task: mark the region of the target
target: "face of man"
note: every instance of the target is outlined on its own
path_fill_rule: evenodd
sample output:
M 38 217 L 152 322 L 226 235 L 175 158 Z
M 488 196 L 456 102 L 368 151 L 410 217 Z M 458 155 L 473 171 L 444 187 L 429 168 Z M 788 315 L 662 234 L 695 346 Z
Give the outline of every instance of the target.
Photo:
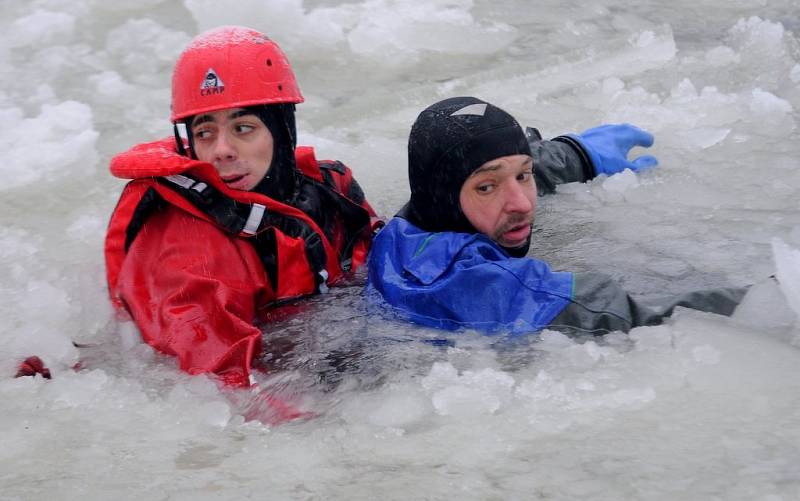
M 486 162 L 473 172 L 462 186 L 460 193 L 460 205 L 463 213 L 475 229 L 489 237 L 504 247 L 515 248 L 525 244 L 530 234 L 536 206 L 536 188 L 532 168 L 532 157 L 519 154 L 502 157 Z
M 194 152 L 198 159 L 213 164 L 222 179 L 230 188 L 245 191 L 252 190 L 265 176 L 272 162 L 274 147 L 273 137 L 266 125 L 253 113 L 243 108 L 235 108 L 202 114 L 194 117 L 190 125 L 193 136 Z

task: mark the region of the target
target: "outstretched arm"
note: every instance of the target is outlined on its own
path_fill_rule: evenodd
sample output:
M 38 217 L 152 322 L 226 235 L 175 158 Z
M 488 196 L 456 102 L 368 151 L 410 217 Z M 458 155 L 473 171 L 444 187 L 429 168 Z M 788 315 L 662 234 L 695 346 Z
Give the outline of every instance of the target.
M 590 272 L 575 274 L 574 290 L 571 302 L 547 327 L 554 330 L 590 332 L 601 335 L 611 331 L 627 331 L 638 326 L 649 326 L 661 324 L 679 306 L 727 316 L 731 315 L 748 290 L 744 287 L 701 290 L 688 293 L 647 306 L 630 296 L 618 282 L 603 274 Z
M 644 155 L 631 160 L 627 158 L 631 149 L 637 146 L 648 147 L 655 141 L 651 134 L 630 124 L 607 124 L 586 130 L 580 134 L 568 134 L 544 141 L 536 129 L 530 128 L 526 130 L 534 161 L 534 173 L 537 185 L 538 194 L 542 195 L 555 192 L 557 185 L 572 182 L 585 182 L 601 174 L 612 175 L 627 169 L 637 172 L 658 165 L 657 159 L 651 155 Z

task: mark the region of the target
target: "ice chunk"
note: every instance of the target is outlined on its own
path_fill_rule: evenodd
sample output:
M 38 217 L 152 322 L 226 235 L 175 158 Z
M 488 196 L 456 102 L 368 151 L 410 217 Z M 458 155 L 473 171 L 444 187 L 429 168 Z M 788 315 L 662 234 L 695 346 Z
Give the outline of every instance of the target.
M 551 373 L 543 370 L 538 372 L 535 378 L 523 381 L 515 390 L 514 396 L 529 409 L 529 420 L 547 429 L 562 430 L 573 423 L 596 417 L 598 412 L 607 411 L 614 412 L 636 410 L 656 399 L 656 390 L 648 386 L 639 387 L 630 385 L 622 388 L 603 380 L 601 371 L 592 373 L 592 377 L 599 378 L 595 381 L 575 377 L 570 371 L 563 371 L 558 367 L 558 373 Z
M 632 170 L 626 169 L 620 173 L 610 176 L 602 182 L 603 189 L 609 192 L 616 193 L 623 193 L 628 190 L 639 186 L 639 181 L 636 174 Z
M 790 247 L 780 239 L 774 238 L 772 242 L 773 255 L 775 261 L 777 278 L 781 289 L 785 296 L 789 305 L 800 319 L 800 250 L 794 249 Z
M 736 309 L 732 317 L 738 322 L 755 328 L 764 329 L 777 328 L 777 329 L 790 327 L 794 324 L 796 315 L 788 303 L 786 295 L 781 291 L 781 287 L 776 280 L 768 279 L 752 286 Z
M 708 365 L 714 365 L 720 363 L 721 355 L 720 351 L 709 345 L 703 345 L 701 346 L 696 346 L 692 348 L 692 356 L 696 362 Z
M 186 0 L 184 3 L 196 21 L 201 32 L 212 28 L 227 25 L 244 25 L 262 31 L 277 42 L 285 50 L 291 52 L 296 51 L 302 53 L 310 49 L 309 45 L 331 45 L 343 40 L 342 25 L 351 24 L 342 18 L 341 23 L 327 22 L 314 12 L 328 9 L 316 9 L 308 14 L 304 8 L 302 0 L 280 0 L 268 2 L 257 0 L 242 0 L 228 4 L 224 10 L 219 10 L 219 3 L 214 0 Z M 258 19 L 281 19 L 280 23 L 269 22 L 259 23 Z M 313 37 L 303 36 L 311 33 L 314 21 L 318 21 Z
M 790 114 L 793 110 L 792 105 L 787 101 L 778 97 L 771 93 L 756 87 L 752 92 L 752 98 L 750 102 L 750 109 L 756 113 L 762 114 L 777 115 Z
M 537 345 L 537 349 L 548 351 L 556 351 L 576 344 L 569 337 L 557 331 L 549 330 L 545 330 L 541 332 Z
M 514 76 L 497 81 L 488 76 L 478 79 L 470 85 L 472 94 L 482 96 L 496 95 L 498 87 L 502 87 L 504 96 L 509 90 L 524 95 L 533 89 L 541 96 L 551 94 L 609 78 L 620 79 L 640 74 L 663 65 L 675 58 L 677 51 L 671 28 L 665 24 L 654 32 L 635 36 L 630 39 L 628 46 L 609 54 L 592 54 L 582 59 L 555 64 L 542 70 L 533 72 L 522 76 Z M 641 124 L 641 114 L 633 122 Z M 641 98 L 648 100 L 652 99 L 649 93 Z M 575 98 L 571 96 L 573 104 Z
M 782 44 L 785 31 L 782 23 L 763 20 L 755 15 L 747 19 L 739 19 L 735 25 L 729 30 L 729 36 L 738 42 L 745 49 L 756 47 L 769 51 L 778 51 L 782 48 Z
M 631 40 L 631 44 L 637 47 L 648 47 L 652 45 L 658 41 L 656 34 L 652 31 L 646 30 L 633 37 Z
M 143 342 L 141 334 L 136 325 L 133 321 L 124 321 L 118 323 L 118 332 L 121 346 L 123 350 L 128 350 L 139 345 Z
M 384 427 L 401 428 L 418 421 L 430 413 L 431 407 L 430 402 L 424 399 L 422 395 L 408 391 L 403 391 L 398 393 L 391 393 L 378 402 L 368 415 L 369 421 L 373 424 Z
M 562 356 L 566 366 L 570 367 L 579 371 L 585 371 L 602 364 L 615 357 L 617 353 L 614 349 L 599 346 L 595 341 L 588 341 L 587 342 L 573 345 L 563 350 L 560 354 Z
M 21 360 L 28 356 L 35 355 L 41 357 L 51 369 L 55 369 L 54 364 L 68 364 L 76 359 L 77 351 L 72 344 L 69 331 L 64 331 L 64 326 L 69 324 L 68 319 L 77 313 L 75 305 L 71 304 L 68 294 L 62 290 L 46 282 L 39 280 L 30 280 L 26 287 L 22 288 L 17 285 L 12 298 L 8 289 L 0 289 L 0 295 L 9 305 L 14 304 L 13 316 L 10 312 L 3 315 L 8 321 L 0 338 L 0 353 Z
M 114 71 L 105 71 L 98 74 L 90 76 L 88 80 L 94 87 L 99 97 L 104 97 L 110 99 L 116 99 L 121 98 L 126 95 L 132 95 L 135 91 L 135 87 L 124 81 L 120 74 Z
M 790 78 L 792 82 L 796 83 L 800 83 L 800 64 L 795 64 L 792 68 L 790 72 Z
M 76 21 L 75 16 L 62 12 L 54 12 L 40 9 L 29 15 L 18 19 L 13 22 L 9 30 L 4 36 L 4 43 L 11 47 L 21 47 L 31 45 L 41 46 L 56 42 L 64 44 L 74 32 Z
M 427 390 L 433 390 L 447 385 L 456 383 L 458 380 L 458 371 L 451 363 L 435 362 L 431 368 L 428 375 L 422 380 L 422 386 Z
M 651 327 L 638 327 L 631 330 L 629 336 L 636 344 L 636 349 L 641 351 L 654 350 L 656 351 L 671 347 L 673 343 L 673 333 L 669 326 L 662 325 Z
M 42 106 L 40 115 L 34 118 L 21 118 L 22 113 L 17 109 L 4 110 L 0 115 L 13 116 L 14 127 L 6 131 L 0 138 L 0 148 L 5 154 L 5 159 L 0 166 L 0 174 L 4 179 L 0 191 L 7 191 L 38 181 L 55 182 L 62 178 L 94 173 L 98 158 L 95 146 L 99 133 L 93 129 L 93 117 L 91 109 L 88 105 L 74 101 L 66 101 L 59 104 Z M 30 155 L 33 150 L 37 155 Z
M 698 96 L 698 92 L 695 86 L 690 79 L 684 77 L 675 87 L 671 89 L 670 94 L 672 103 L 681 103 L 681 104 L 695 100 Z
M 432 402 L 437 414 L 445 416 L 469 416 L 494 413 L 500 406 L 500 400 L 494 395 L 487 394 L 477 389 L 462 385 L 448 387 L 438 391 L 432 396 Z
M 616 77 L 610 77 L 604 79 L 602 83 L 602 91 L 604 94 L 613 95 L 619 92 L 624 90 L 625 86 L 624 82 L 620 79 Z
M 131 19 L 109 32 L 106 41 L 106 50 L 121 67 L 124 77 L 130 81 L 150 86 L 161 83 L 161 79 L 154 79 L 154 74 L 170 72 L 178 56 L 189 41 L 189 37 L 185 33 L 171 30 L 150 19 Z M 136 46 L 136 51 L 130 48 Z
M 735 64 L 740 62 L 740 57 L 732 48 L 725 46 L 718 46 L 706 52 L 705 59 L 707 63 L 713 66 L 723 66 L 731 64 Z
M 366 420 L 370 425 L 401 430 L 431 415 L 433 410 L 430 400 L 424 393 L 420 392 L 418 385 L 401 385 L 391 385 L 386 391 L 364 393 L 352 396 L 342 406 L 342 415 L 348 422 L 357 423 Z
M 514 379 L 506 373 L 487 368 L 477 371 L 465 371 L 459 375 L 457 370 L 449 363 L 437 362 L 422 382 L 422 387 L 433 393 L 431 399 L 434 408 L 438 414 L 443 415 L 474 416 L 482 414 L 491 414 L 497 411 L 511 396 L 511 391 L 514 385 Z
M 101 233 L 107 223 L 106 221 L 95 214 L 82 214 L 73 221 L 65 230 L 66 234 L 75 239 L 86 241 L 96 238 L 97 235 Z
M 697 127 L 699 128 L 694 128 L 687 132 L 684 137 L 688 137 L 697 146 L 702 149 L 706 149 L 720 143 L 726 139 L 731 132 L 731 128 Z
M 780 22 L 774 22 L 753 16 L 747 19 L 740 19 L 728 32 L 728 43 L 738 54 L 740 58 L 739 66 L 747 68 L 749 74 L 754 75 L 756 84 L 767 88 L 771 88 L 785 78 L 794 63 L 793 57 L 795 41 Z
M 186 384 L 176 385 L 168 394 L 166 403 L 180 413 L 179 409 L 191 409 L 191 413 L 185 413 L 185 423 L 193 425 L 206 425 L 222 427 L 227 424 L 231 417 L 232 413 L 230 405 L 225 401 L 216 384 L 209 378 L 202 376 L 189 377 Z
M 66 407 L 81 407 L 101 400 L 105 397 L 106 389 L 115 383 L 104 370 L 92 370 L 82 373 L 80 379 L 81 385 L 67 384 L 63 384 L 68 380 L 60 378 L 57 384 L 63 387 L 56 389 L 54 387 L 53 392 L 55 396 L 54 401 Z M 74 378 L 73 374 L 70 379 Z
M 401 60 L 415 57 L 416 53 L 423 50 L 451 53 L 472 54 L 489 54 L 497 51 L 515 41 L 517 30 L 507 24 L 476 21 L 469 11 L 472 4 L 471 0 L 429 2 L 373 0 L 364 5 L 370 15 L 364 15 L 347 37 L 350 48 L 354 53 L 372 57 L 379 57 L 385 65 L 394 62 L 392 55 Z M 394 8 L 386 9 L 391 4 Z

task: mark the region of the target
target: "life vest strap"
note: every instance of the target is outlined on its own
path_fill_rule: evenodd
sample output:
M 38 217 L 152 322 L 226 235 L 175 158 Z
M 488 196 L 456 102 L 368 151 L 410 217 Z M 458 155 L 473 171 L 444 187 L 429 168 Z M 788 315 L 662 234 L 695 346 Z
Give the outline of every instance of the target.
M 163 177 L 173 183 L 186 189 L 190 189 L 202 194 L 204 190 L 208 187 L 207 184 L 201 181 L 197 181 L 187 176 L 179 174 L 167 176 Z
M 289 236 L 305 240 L 306 256 L 313 272 L 318 291 L 322 293 L 328 291 L 327 282 L 329 275 L 327 269 L 327 254 L 321 236 L 309 225 L 301 219 L 267 209 L 264 204 L 240 202 L 226 196 L 211 186 L 186 175 L 180 174 L 156 178 L 156 180 L 181 196 L 226 231 L 234 235 L 258 238 L 258 234 L 271 227 L 275 227 Z
M 254 235 L 258 231 L 260 224 L 263 219 L 266 208 L 263 204 L 253 203 L 245 224 L 241 232 L 251 235 Z

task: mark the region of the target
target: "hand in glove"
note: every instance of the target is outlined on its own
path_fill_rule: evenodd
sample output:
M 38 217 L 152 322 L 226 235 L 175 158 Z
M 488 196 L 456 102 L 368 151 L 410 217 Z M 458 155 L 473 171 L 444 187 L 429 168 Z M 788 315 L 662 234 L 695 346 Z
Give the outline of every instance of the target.
M 37 373 L 46 379 L 51 379 L 51 375 L 50 371 L 39 357 L 35 356 L 32 356 L 25 359 L 19 366 L 15 377 L 35 376 Z
M 612 175 L 627 169 L 637 172 L 658 165 L 657 159 L 651 155 L 642 155 L 629 162 L 627 155 L 634 146 L 650 147 L 654 141 L 653 135 L 635 126 L 628 124 L 607 124 L 589 129 L 578 135 L 572 134 L 567 135 L 577 142 L 584 150 L 592 162 L 596 175 L 603 174 Z

